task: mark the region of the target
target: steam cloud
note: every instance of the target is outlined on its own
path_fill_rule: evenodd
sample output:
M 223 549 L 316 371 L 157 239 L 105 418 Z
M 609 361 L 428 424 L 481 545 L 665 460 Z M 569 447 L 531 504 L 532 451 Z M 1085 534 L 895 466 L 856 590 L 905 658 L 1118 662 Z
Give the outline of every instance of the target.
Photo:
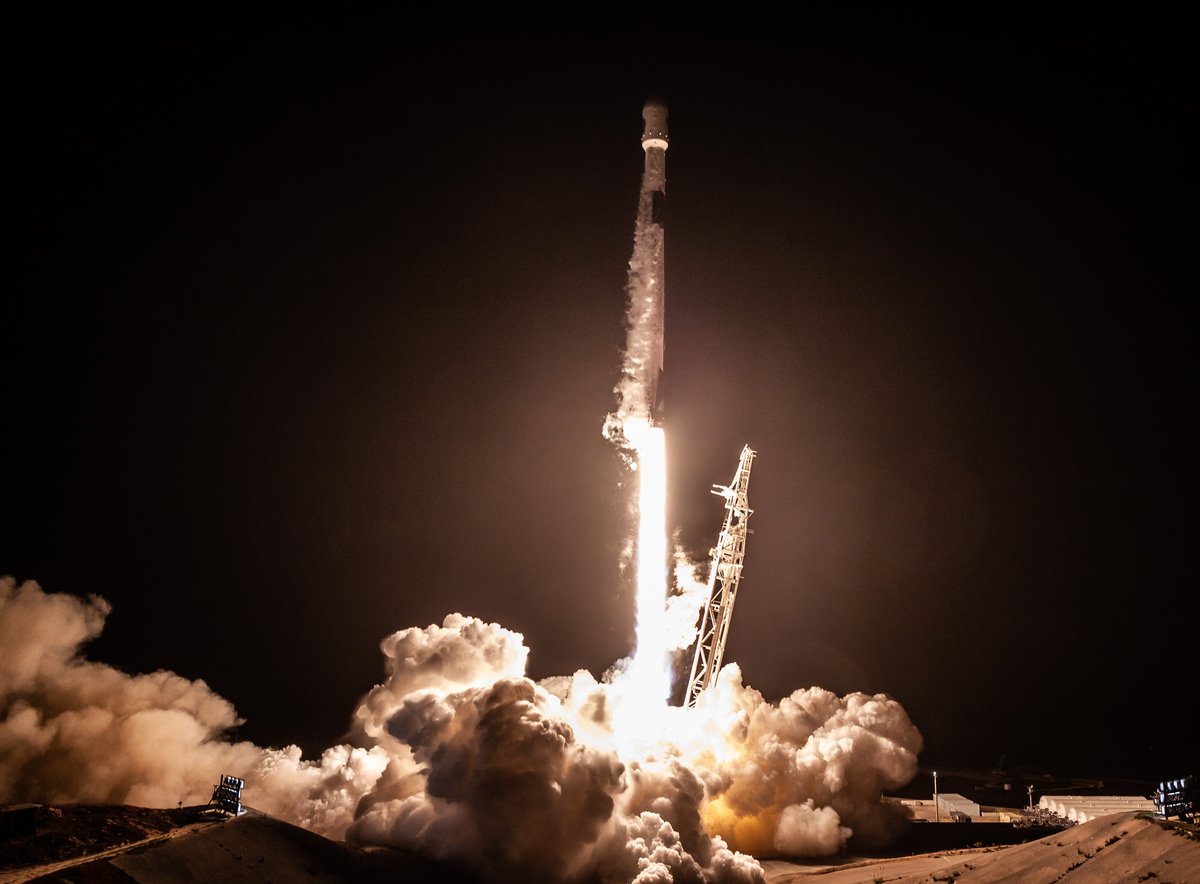
M 220 773 L 245 776 L 248 805 L 334 838 L 407 847 L 432 856 L 470 862 L 485 876 L 610 882 L 763 881 L 755 855 L 821 856 L 836 853 L 852 835 L 860 846 L 887 844 L 906 823 L 899 807 L 881 800 L 881 791 L 903 785 L 914 776 L 922 738 L 898 703 L 883 695 L 835 695 L 819 688 L 799 690 L 775 704 L 744 684 L 736 664 L 727 665 L 695 708 L 670 708 L 661 733 L 637 746 L 621 742 L 622 666 L 600 680 L 585 671 L 535 682 L 524 674 L 528 652 L 521 635 L 495 624 L 453 613 L 439 625 L 401 630 L 382 640 L 386 678 L 362 699 L 353 715 L 355 739 L 307 761 L 296 746 L 271 750 L 222 738 L 239 720 L 233 707 L 204 684 L 167 672 L 132 676 L 82 657 L 81 647 L 100 633 L 110 606 L 103 600 L 43 592 L 35 583 L 0 580 L 0 801 L 73 801 L 161 806 L 205 802 Z

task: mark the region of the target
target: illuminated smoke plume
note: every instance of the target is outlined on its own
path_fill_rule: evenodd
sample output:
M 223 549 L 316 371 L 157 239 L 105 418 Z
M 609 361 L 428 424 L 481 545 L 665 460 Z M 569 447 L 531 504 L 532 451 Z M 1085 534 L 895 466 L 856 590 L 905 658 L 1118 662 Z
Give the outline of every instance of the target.
M 0 577 L 0 802 L 22 800 L 130 803 L 148 806 L 174 806 L 179 800 L 202 801 L 209 797 L 216 772 L 245 768 L 257 759 L 257 750 L 248 743 L 230 744 L 218 738 L 239 723 L 232 704 L 212 692 L 202 681 L 190 681 L 165 671 L 132 677 L 102 664 L 86 661 L 78 654 L 81 645 L 99 635 L 110 607 L 102 598 L 46 594 L 33 582 L 18 584 L 10 577 Z
M 486 878 L 579 881 L 762 881 L 762 870 L 748 853 L 803 856 L 835 854 L 853 832 L 860 845 L 884 844 L 904 822 L 879 793 L 906 783 L 915 772 L 920 736 L 898 704 L 883 696 L 838 696 L 814 687 L 772 704 L 743 683 L 737 667 L 729 664 L 695 708 L 664 707 L 653 739 L 617 730 L 629 676 L 619 670 L 605 682 L 584 671 L 534 682 L 524 674 L 528 650 L 521 636 L 496 624 L 452 613 L 439 625 L 401 630 L 382 640 L 386 678 L 364 698 L 353 715 L 357 744 L 330 747 L 318 760 L 303 760 L 299 748 L 267 749 L 220 739 L 238 720 L 232 706 L 204 685 L 169 673 L 131 676 L 81 657 L 80 645 L 99 633 L 109 606 L 102 600 L 45 593 L 34 584 L 2 579 L 0 592 L 0 801 L 81 801 L 159 806 L 204 802 L 221 772 L 245 776 L 248 805 L 334 838 L 407 847 L 433 857 L 469 862 Z

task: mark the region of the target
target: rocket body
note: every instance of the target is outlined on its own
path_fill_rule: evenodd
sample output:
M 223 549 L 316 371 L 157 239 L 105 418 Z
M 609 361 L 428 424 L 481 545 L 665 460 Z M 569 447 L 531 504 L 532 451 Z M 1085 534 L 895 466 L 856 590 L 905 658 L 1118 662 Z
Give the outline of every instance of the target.
M 659 423 L 661 412 L 659 382 L 663 367 L 665 278 L 664 269 L 664 234 L 660 214 L 666 188 L 665 157 L 667 146 L 667 113 L 664 105 L 650 101 L 643 108 L 644 125 L 641 142 L 644 153 L 644 167 L 639 194 L 633 245 L 626 288 L 626 342 L 621 377 L 616 386 L 617 408 L 605 421 L 604 435 L 626 448 L 636 447 L 625 434 L 626 422 L 635 421 L 648 426 Z
M 642 376 L 637 380 L 645 393 L 644 409 L 646 416 L 656 423 L 661 414 L 659 383 L 664 364 L 665 288 L 664 231 L 661 218 L 661 210 L 666 191 L 665 157 L 668 144 L 667 109 L 662 103 L 651 101 L 644 105 L 642 113 L 644 125 L 641 141 L 644 152 L 644 170 L 640 189 L 634 253 L 630 263 L 629 292 L 636 325 L 641 326 L 638 343 L 640 351 L 634 355 L 635 367 Z
M 641 141 L 645 156 L 645 167 L 642 187 L 665 195 L 666 182 L 665 175 L 665 153 L 668 147 L 667 111 L 664 105 L 654 102 L 645 104 L 642 112 L 644 127 Z

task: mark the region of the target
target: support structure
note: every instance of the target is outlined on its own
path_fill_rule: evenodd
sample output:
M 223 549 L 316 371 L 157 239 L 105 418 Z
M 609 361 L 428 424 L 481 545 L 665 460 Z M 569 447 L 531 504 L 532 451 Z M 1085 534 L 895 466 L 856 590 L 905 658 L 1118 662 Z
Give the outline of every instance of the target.
M 721 669 L 730 622 L 742 571 L 748 530 L 747 523 L 752 511 L 748 506 L 748 484 L 751 466 L 756 452 L 744 446 L 734 478 L 729 486 L 713 485 L 713 493 L 725 497 L 726 518 L 716 546 L 710 552 L 712 559 L 706 603 L 701 615 L 701 623 L 693 663 L 684 701 L 686 706 L 694 706 L 698 698 L 711 683 Z
M 241 803 L 241 793 L 245 785 L 244 779 L 228 775 L 222 775 L 219 783 L 215 786 L 210 800 L 209 807 L 234 816 L 242 815 L 243 811 Z

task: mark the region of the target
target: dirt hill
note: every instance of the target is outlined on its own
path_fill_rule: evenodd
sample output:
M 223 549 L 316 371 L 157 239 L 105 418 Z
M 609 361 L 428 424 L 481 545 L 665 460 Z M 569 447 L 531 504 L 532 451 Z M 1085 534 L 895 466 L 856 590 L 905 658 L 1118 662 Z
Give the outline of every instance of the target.
M 251 810 L 235 818 L 210 813 L 201 807 L 166 811 L 122 806 L 65 805 L 39 808 L 37 833 L 0 842 L 0 883 L 9 884 L 28 882 L 71 882 L 77 884 L 179 884 L 221 881 L 225 884 L 287 884 L 294 881 L 328 884 L 347 882 L 445 881 L 449 884 L 469 884 L 473 879 L 461 870 L 404 851 L 351 847 Z
M 1015 882 L 1085 884 L 1111 884 L 1152 881 L 1156 884 L 1200 884 L 1200 837 L 1197 827 L 1137 813 L 1120 813 L 1058 831 L 1034 841 L 1013 846 L 947 851 L 886 859 L 848 860 L 828 864 L 775 861 L 764 862 L 770 884 L 789 884 L 816 876 L 821 884 L 925 884 L 929 882 Z
M 38 833 L 11 837 L 0 845 L 0 883 L 69 882 L 76 884 L 185 884 L 192 882 L 307 882 L 337 884 L 342 882 L 429 881 L 468 884 L 477 880 L 465 871 L 402 851 L 355 847 L 332 841 L 254 811 L 235 818 L 207 815 L 202 807 L 165 810 L 127 807 L 64 805 L 38 808 Z M 777 860 L 763 862 L 769 884 L 787 884 L 814 877 L 822 884 L 858 884 L 862 882 L 1059 882 L 1074 884 L 1151 881 L 1155 884 L 1200 884 L 1200 839 L 1196 827 L 1127 812 L 1105 817 L 1015 846 L 942 851 L 886 858 L 855 859 L 846 857 L 802 863 Z

